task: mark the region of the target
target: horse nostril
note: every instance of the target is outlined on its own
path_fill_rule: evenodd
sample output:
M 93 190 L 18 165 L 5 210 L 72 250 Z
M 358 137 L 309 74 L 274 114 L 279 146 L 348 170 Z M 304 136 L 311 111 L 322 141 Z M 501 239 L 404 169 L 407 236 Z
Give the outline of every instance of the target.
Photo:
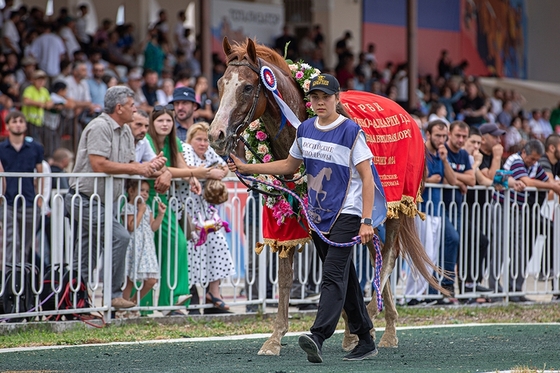
M 217 131 L 217 137 L 215 136 L 216 134 L 216 132 L 212 133 L 214 134 L 209 134 L 209 139 L 211 142 L 222 141 L 223 141 L 225 137 L 225 133 L 222 131 Z

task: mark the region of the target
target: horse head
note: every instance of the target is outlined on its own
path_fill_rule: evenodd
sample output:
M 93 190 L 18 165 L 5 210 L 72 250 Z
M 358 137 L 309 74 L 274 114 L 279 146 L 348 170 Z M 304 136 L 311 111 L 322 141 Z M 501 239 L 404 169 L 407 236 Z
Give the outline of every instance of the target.
M 276 159 L 282 159 L 287 157 L 287 151 L 295 136 L 295 129 L 289 126 L 281 127 L 281 111 L 274 99 L 273 95 L 264 85 L 261 79 L 261 69 L 264 65 L 270 68 L 277 80 L 277 89 L 285 102 L 294 112 L 300 120 L 306 119 L 306 112 L 302 92 L 292 77 L 289 67 L 283 57 L 273 50 L 263 45 L 257 44 L 251 39 L 247 39 L 244 43 L 229 44 L 228 38 L 224 38 L 223 45 L 227 66 L 223 76 L 218 80 L 218 88 L 220 100 L 220 105 L 211 124 L 209 135 L 212 147 L 221 155 L 229 155 L 235 148 L 238 140 L 247 126 L 253 121 L 260 118 L 263 122 L 267 132 L 271 137 L 271 151 Z
M 219 79 L 218 86 L 220 105 L 211 125 L 209 135 L 212 147 L 221 155 L 227 155 L 233 150 L 237 138 L 248 125 L 252 121 L 262 115 L 266 106 L 266 99 L 260 79 L 260 60 L 257 54 L 255 43 L 249 38 L 246 43 L 246 49 L 239 45 L 231 46 L 226 36 L 223 41 L 223 49 L 225 53 L 227 66 L 223 76 Z

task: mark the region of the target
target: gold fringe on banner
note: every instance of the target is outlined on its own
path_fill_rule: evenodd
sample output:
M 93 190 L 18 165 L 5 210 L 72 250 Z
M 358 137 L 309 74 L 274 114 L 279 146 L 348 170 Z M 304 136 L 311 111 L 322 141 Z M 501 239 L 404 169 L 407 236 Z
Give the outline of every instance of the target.
M 264 248 L 265 245 L 269 245 L 273 253 L 279 252 L 279 258 L 288 258 L 291 252 L 295 247 L 299 245 L 300 247 L 299 251 L 301 252 L 303 250 L 303 246 L 312 239 L 308 238 L 305 238 L 285 241 L 281 241 L 269 238 L 265 238 L 263 243 L 258 242 L 255 248 L 255 253 L 260 254 Z
M 400 201 L 390 202 L 388 204 L 387 219 L 398 219 L 401 212 L 405 215 L 410 217 L 414 217 L 417 215 L 419 215 L 423 221 L 425 218 L 425 214 L 419 211 L 417 205 L 414 198 L 410 196 L 403 195 Z M 416 201 L 421 200 L 421 197 L 419 200 L 417 195 Z

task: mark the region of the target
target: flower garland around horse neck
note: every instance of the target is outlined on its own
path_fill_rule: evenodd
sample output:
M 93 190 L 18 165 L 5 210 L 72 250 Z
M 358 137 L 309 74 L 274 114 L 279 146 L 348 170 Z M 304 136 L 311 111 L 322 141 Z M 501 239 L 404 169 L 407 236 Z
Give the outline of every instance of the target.
M 295 217 L 299 219 L 303 216 L 298 202 L 290 195 L 286 193 L 278 197 L 264 196 L 264 204 L 271 209 L 278 225 L 283 224 L 286 218 Z M 265 163 L 271 162 L 275 160 L 271 152 L 269 136 L 265 130 L 262 121 L 259 119 L 250 124 L 244 132 L 244 137 L 253 149 L 255 149 Z M 308 92 L 311 79 L 320 74 L 320 71 L 301 61 L 294 63 L 287 59 L 293 77 L 305 94 Z M 307 175 L 302 176 L 305 170 L 303 163 L 293 178 L 297 181 L 287 183 L 287 187 L 292 190 L 302 198 L 307 208 Z M 254 175 L 257 179 L 271 183 L 278 186 L 282 183 L 271 175 Z M 316 115 L 312 108 L 307 95 L 304 95 L 306 110 L 309 118 Z M 246 151 L 246 158 L 248 163 L 257 163 L 259 162 L 250 151 Z M 271 192 L 275 189 L 259 183 L 259 189 Z

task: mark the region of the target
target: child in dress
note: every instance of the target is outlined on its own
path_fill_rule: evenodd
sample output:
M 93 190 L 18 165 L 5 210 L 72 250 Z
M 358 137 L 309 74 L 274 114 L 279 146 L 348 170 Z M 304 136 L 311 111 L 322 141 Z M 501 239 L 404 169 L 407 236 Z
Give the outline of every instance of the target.
M 127 185 L 128 199 L 124 213 L 126 227 L 131 234 L 131 238 L 127 250 L 127 264 L 126 268 L 127 280 L 126 286 L 123 292 L 123 298 L 138 303 L 138 300 L 143 298 L 154 286 L 157 282 L 159 277 L 159 268 L 154 241 L 154 233 L 160 226 L 166 210 L 166 205 L 158 200 L 158 213 L 155 219 L 151 209 L 146 203 L 149 195 L 150 187 L 148 181 L 128 180 Z M 139 281 L 143 281 L 142 286 L 137 294 L 131 300 L 131 294 L 134 284 Z M 140 183 L 140 191 L 137 190 Z

